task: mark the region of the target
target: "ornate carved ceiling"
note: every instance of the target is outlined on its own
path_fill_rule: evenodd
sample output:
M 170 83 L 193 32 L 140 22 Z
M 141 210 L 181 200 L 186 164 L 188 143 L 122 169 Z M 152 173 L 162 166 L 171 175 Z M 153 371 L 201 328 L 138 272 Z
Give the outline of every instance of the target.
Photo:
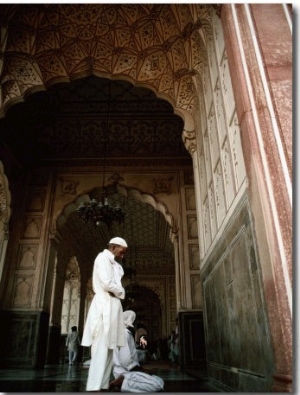
M 171 103 L 173 107 L 192 114 L 197 103 L 197 96 L 192 76 L 200 72 L 207 60 L 205 44 L 205 36 L 210 31 L 209 22 L 212 10 L 217 5 L 185 4 L 15 4 L 0 5 L 1 41 L 1 58 L 0 75 L 1 81 L 0 114 L 5 112 L 8 107 L 32 91 L 42 90 L 56 82 L 69 81 L 79 77 L 91 75 L 121 77 L 131 82 L 149 87 Z

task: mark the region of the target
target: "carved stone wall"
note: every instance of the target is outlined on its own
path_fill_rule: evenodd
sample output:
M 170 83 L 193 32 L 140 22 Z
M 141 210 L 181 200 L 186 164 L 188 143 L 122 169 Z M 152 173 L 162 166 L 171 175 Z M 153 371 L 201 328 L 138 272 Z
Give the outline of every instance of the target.
M 46 266 L 43 262 L 45 258 L 45 235 L 48 229 L 49 221 L 47 221 L 49 197 L 48 182 L 49 184 L 49 174 L 44 174 L 39 177 L 33 178 L 28 184 L 28 179 L 24 178 L 22 186 L 26 192 L 23 195 L 22 204 L 18 206 L 15 219 L 18 223 L 11 235 L 15 241 L 14 246 L 9 245 L 7 259 L 15 263 L 10 265 L 7 274 L 6 290 L 2 303 L 3 308 L 24 309 L 33 310 L 46 307 L 50 303 L 50 299 L 44 301 L 42 290 L 45 283 L 45 277 L 47 273 Z
M 205 330 L 208 370 L 210 378 L 224 384 L 231 390 L 240 392 L 249 391 L 257 392 L 268 391 L 274 370 L 274 364 L 268 324 L 267 313 L 262 290 L 261 265 L 253 232 L 253 222 L 248 200 L 246 197 L 236 210 L 218 243 L 216 247 L 207 260 L 205 267 L 201 271 L 202 278 L 205 310 Z

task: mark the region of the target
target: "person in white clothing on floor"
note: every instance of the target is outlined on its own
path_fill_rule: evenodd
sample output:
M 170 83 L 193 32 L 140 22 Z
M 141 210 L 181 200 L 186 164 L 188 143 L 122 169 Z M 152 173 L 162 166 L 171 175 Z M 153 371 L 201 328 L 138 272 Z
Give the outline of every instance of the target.
M 109 385 L 109 391 L 134 392 L 134 393 L 153 392 L 158 392 L 162 391 L 164 387 L 164 383 L 163 379 L 155 375 L 149 373 L 139 364 L 137 352 L 133 335 L 130 328 L 133 328 L 133 324 L 135 320 L 136 316 L 135 312 L 128 310 L 123 313 L 125 332 L 125 345 L 122 347 L 115 347 L 113 354 L 113 373 L 115 380 L 111 381 Z
M 91 346 L 91 360 L 86 387 L 86 391 L 99 391 L 108 389 L 113 360 L 113 350 L 117 347 L 122 347 L 125 343 L 123 317 L 123 310 L 121 300 L 125 298 L 125 291 L 121 284 L 121 280 L 124 274 L 123 268 L 115 259 L 122 260 L 128 247 L 126 241 L 118 236 L 109 241 L 108 247 L 96 257 L 94 264 L 92 281 L 95 294 L 91 303 L 85 325 L 81 344 L 87 347 Z

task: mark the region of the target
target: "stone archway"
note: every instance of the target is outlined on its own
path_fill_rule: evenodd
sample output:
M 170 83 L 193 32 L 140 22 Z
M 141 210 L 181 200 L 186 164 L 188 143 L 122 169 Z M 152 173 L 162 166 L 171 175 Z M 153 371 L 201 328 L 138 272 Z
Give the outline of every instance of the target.
M 4 115 L 9 107 L 29 96 L 31 92 L 42 90 L 58 82 L 94 75 L 120 78 L 148 87 L 172 104 L 175 112 L 183 114 L 185 123 L 184 142 L 190 143 L 196 177 L 197 211 L 199 220 L 201 274 L 206 280 L 205 298 L 216 302 L 216 311 L 222 310 L 226 318 L 231 318 L 231 309 L 210 291 L 219 288 L 220 282 L 235 287 L 233 291 L 246 298 L 245 293 L 254 282 L 244 285 L 240 278 L 231 276 L 244 271 L 231 269 L 231 263 L 250 260 L 250 277 L 262 268 L 262 280 L 255 281 L 259 305 L 265 289 L 268 314 L 270 318 L 278 381 L 290 380 L 291 362 L 291 290 L 292 266 L 290 241 L 291 187 L 288 172 L 280 164 L 278 149 L 286 149 L 284 135 L 290 136 L 291 112 L 289 105 L 292 82 L 289 76 L 291 69 L 291 29 L 286 28 L 286 13 L 281 5 L 222 5 L 222 22 L 217 11 L 219 7 L 200 5 L 138 5 L 135 10 L 131 5 L 67 5 L 1 5 L 2 40 L 1 49 L 5 56 L 0 60 L 1 82 L 0 114 Z M 222 348 L 227 332 L 217 345 L 215 340 L 224 328 L 223 320 L 214 320 L 215 333 L 210 330 L 215 356 L 210 356 L 211 369 L 217 369 L 215 360 L 222 360 L 229 371 L 227 383 L 240 382 L 247 386 L 256 371 L 271 381 L 272 371 L 265 371 L 265 366 L 272 366 L 273 358 L 267 348 L 265 352 L 271 361 L 258 368 L 255 357 L 248 378 L 241 363 L 232 372 L 232 352 L 225 355 Z M 249 236 L 246 241 L 257 242 L 258 250 L 247 255 L 247 248 L 241 248 L 233 258 L 225 248 L 248 223 L 239 222 L 239 213 L 245 213 L 244 218 L 254 219 L 253 231 L 249 228 Z M 39 284 L 40 267 L 36 265 L 28 282 L 34 296 L 26 298 L 26 308 L 39 312 L 42 308 L 49 309 L 44 296 L 35 297 L 44 287 Z M 18 252 L 24 241 L 30 244 L 31 237 L 16 235 L 8 263 L 11 281 L 15 277 L 25 278 L 27 267 L 16 268 L 22 255 Z M 186 262 L 183 285 L 188 284 L 198 289 L 198 273 L 194 274 L 195 267 L 188 262 L 189 250 L 181 251 L 181 260 Z M 246 338 L 248 324 L 239 320 L 239 328 L 243 345 L 250 357 L 258 338 L 259 330 L 250 340 Z M 44 242 L 48 231 L 47 224 L 37 233 L 35 250 L 39 252 L 37 262 L 44 262 L 46 256 Z M 12 296 L 20 288 L 12 286 L 4 294 L 5 305 L 10 311 L 19 307 Z M 183 309 L 201 306 L 201 300 L 195 302 L 188 294 Z M 39 209 L 39 223 L 49 213 L 48 201 Z M 31 211 L 25 209 L 19 225 L 27 225 L 26 218 L 33 216 Z M 273 31 L 269 30 L 268 23 L 271 12 L 278 25 L 272 25 Z M 257 307 L 259 323 L 267 321 L 258 314 L 267 310 Z M 274 306 L 282 313 L 278 320 L 273 317 Z M 270 41 L 278 49 L 269 56 Z M 194 229 L 184 244 L 189 245 L 195 234 Z M 277 72 L 284 61 L 287 73 Z M 247 155 L 247 172 L 243 164 L 243 152 Z M 186 218 L 195 224 L 194 217 L 185 212 Z M 214 377 L 222 377 L 222 369 L 213 373 Z M 270 383 L 262 383 L 260 389 L 271 388 Z M 205 306 L 208 314 L 214 311 L 214 306 Z M 265 69 L 260 67 L 260 59 L 266 59 Z M 243 313 L 237 304 L 235 313 Z M 234 76 L 234 90 L 229 76 Z M 287 105 L 282 107 L 281 94 Z M 250 204 L 243 198 L 249 194 Z M 262 107 L 273 111 L 261 112 Z M 231 226 L 236 217 L 235 230 Z M 266 324 L 267 339 L 269 334 Z
M 129 243 L 129 251 L 126 257 L 126 262 L 123 266 L 126 274 L 127 261 L 136 268 L 138 285 L 151 289 L 156 289 L 151 293 L 159 295 L 160 307 L 164 312 L 164 318 L 160 316 L 159 333 L 166 335 L 174 324 L 176 311 L 173 309 L 176 305 L 175 276 L 175 266 L 179 264 L 175 252 L 177 245 L 176 240 L 177 236 L 176 221 L 164 202 L 160 201 L 156 196 L 125 185 L 116 184 L 116 194 L 111 195 L 112 203 L 124 198 L 127 203 L 125 207 L 129 216 L 125 218 L 125 226 L 115 224 L 114 234 L 121 234 Z M 80 249 L 80 245 L 89 252 L 93 247 L 89 247 L 86 242 L 93 238 L 98 247 L 93 251 L 95 255 L 106 247 L 109 236 L 106 225 L 102 224 L 96 228 L 84 226 L 81 219 L 76 215 L 76 209 L 82 201 L 90 201 L 90 197 L 87 193 L 79 196 L 72 202 L 65 206 L 56 220 L 56 232 L 57 248 L 58 262 L 56 270 L 61 275 L 57 277 L 63 276 L 63 263 L 67 258 L 67 250 L 74 251 L 75 246 L 71 240 L 64 242 L 65 238 L 70 234 L 78 236 L 76 244 L 79 248 L 76 253 L 81 270 L 82 278 L 82 288 L 81 293 L 83 306 L 85 298 L 88 294 L 87 288 L 92 272 L 93 261 L 96 255 L 90 257 L 87 262 Z M 162 254 L 158 251 L 153 243 L 157 237 L 162 248 L 166 248 Z M 125 274 L 123 285 L 128 287 L 129 281 Z M 83 325 L 85 312 L 81 310 L 81 326 Z M 61 292 L 63 287 L 58 287 L 56 292 Z M 54 299 L 60 298 L 60 294 L 55 294 Z M 135 230 L 135 234 L 131 234 L 132 226 Z M 57 310 L 58 306 L 53 305 L 53 309 Z M 173 310 L 171 315 L 170 311 L 171 305 Z M 154 215 L 158 219 L 151 219 Z M 172 294 L 168 293 L 172 287 Z M 80 236 L 81 231 L 85 233 Z

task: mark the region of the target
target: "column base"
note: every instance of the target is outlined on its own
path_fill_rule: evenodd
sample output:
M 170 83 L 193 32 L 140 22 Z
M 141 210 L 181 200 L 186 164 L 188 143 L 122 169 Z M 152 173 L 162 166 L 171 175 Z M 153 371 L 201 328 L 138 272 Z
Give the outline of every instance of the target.
M 272 392 L 288 393 L 292 393 L 293 391 L 293 379 L 292 375 L 284 374 L 274 374 L 273 377 L 273 381 Z

